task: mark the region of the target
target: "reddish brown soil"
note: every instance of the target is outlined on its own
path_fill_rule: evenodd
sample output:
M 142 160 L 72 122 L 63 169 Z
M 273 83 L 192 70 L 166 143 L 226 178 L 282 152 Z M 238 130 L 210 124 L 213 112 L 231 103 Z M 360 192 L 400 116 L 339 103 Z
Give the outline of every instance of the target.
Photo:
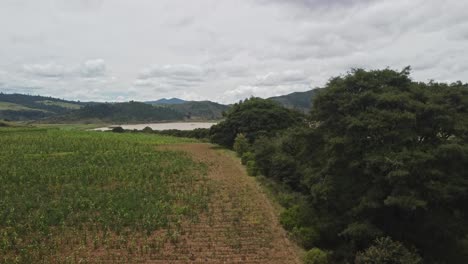
M 254 178 L 247 176 L 245 169 L 236 158 L 210 144 L 182 144 L 165 146 L 166 149 L 188 152 L 194 159 L 208 165 L 208 177 L 212 182 L 212 197 L 209 207 L 209 211 L 202 216 L 199 223 L 184 227 L 188 232 L 182 236 L 176 248 L 168 246 L 166 255 L 155 263 L 276 263 L 280 264 L 289 263 L 300 263 L 300 251 L 288 238 L 286 233 L 279 224 L 277 211 Z

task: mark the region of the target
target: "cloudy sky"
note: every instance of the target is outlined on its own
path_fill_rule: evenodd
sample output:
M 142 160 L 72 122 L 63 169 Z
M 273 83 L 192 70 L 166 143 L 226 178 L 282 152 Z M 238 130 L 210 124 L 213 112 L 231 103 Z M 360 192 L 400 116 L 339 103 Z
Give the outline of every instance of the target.
M 46 95 L 69 99 L 105 101 L 150 100 L 165 97 L 177 97 L 194 100 L 206 99 L 228 103 L 250 96 L 266 97 L 323 86 L 330 77 L 345 73 L 352 68 L 378 69 L 387 67 L 399 69 L 411 64 L 413 71 L 412 76 L 415 80 L 468 81 L 468 0 L 219 0 L 0 0 L 0 91 Z

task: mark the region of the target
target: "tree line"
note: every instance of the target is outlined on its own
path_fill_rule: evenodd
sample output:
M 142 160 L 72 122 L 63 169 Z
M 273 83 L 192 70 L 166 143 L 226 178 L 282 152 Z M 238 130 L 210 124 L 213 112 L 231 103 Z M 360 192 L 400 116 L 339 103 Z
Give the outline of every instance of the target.
M 286 209 L 281 216 L 281 222 L 307 251 L 307 263 L 468 263 L 468 85 L 460 82 L 448 84 L 431 81 L 427 83 L 412 81 L 409 67 L 399 71 L 389 69 L 368 71 L 357 68 L 345 75 L 333 78 L 314 97 L 312 110 L 307 115 L 287 109 L 272 101 L 258 98 L 251 98 L 233 105 L 227 112 L 224 121 L 212 127 L 209 134 L 211 141 L 236 151 L 250 174 L 265 178 L 279 187 Z

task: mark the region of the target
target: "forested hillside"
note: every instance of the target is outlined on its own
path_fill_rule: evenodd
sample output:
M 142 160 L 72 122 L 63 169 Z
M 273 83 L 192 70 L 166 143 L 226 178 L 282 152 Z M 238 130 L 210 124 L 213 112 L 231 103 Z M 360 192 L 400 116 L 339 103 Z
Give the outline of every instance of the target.
M 196 120 L 215 120 L 223 118 L 223 114 L 229 107 L 229 106 L 209 101 L 191 101 L 182 103 L 169 105 L 168 108 L 172 109 L 178 112 L 183 114 L 187 119 Z
M 0 93 L 0 119 L 15 121 L 22 121 L 41 120 L 41 122 L 140 122 L 170 120 L 218 120 L 223 118 L 223 115 L 231 106 L 209 101 L 186 101 L 175 98 L 144 102 L 155 107 L 146 107 L 139 103 L 109 103 L 83 102 L 71 101 L 48 97 L 17 94 L 6 94 Z M 310 90 L 312 91 L 292 93 L 287 95 L 269 98 L 288 108 L 304 112 L 309 112 L 311 105 L 311 101 L 317 90 Z M 146 109 L 150 112 L 143 113 Z M 167 108 L 165 110 L 161 109 L 163 107 Z M 86 109 L 80 109 L 86 106 Z
M 152 101 L 146 101 L 144 102 L 150 104 L 155 105 L 164 105 L 181 104 L 186 103 L 187 101 L 177 98 L 171 98 L 169 99 L 163 98 L 158 100 Z
M 287 108 L 298 110 L 306 113 L 310 111 L 312 106 L 312 99 L 320 89 L 318 88 L 313 90 L 302 92 L 295 92 L 290 94 L 267 98 L 278 102 L 282 105 Z
M 57 122 L 61 123 L 72 122 L 101 123 L 125 123 L 148 122 L 170 121 L 177 120 L 184 120 L 184 115 L 176 111 L 166 107 L 158 106 L 153 106 L 145 103 L 137 102 L 129 102 L 127 103 L 103 103 L 92 105 L 87 105 L 80 109 L 71 113 L 47 120 L 52 123 Z
M 70 112 L 70 111 L 78 109 L 84 105 L 79 102 L 69 101 L 50 97 L 16 94 L 8 94 L 0 93 L 0 119 L 16 121 L 23 120 L 34 120 L 53 116 Z
M 274 183 L 278 199 L 287 209 L 281 216 L 282 223 L 308 252 L 307 259 L 314 263 L 468 263 L 468 85 L 460 82 L 450 84 L 433 82 L 423 83 L 411 81 L 409 67 L 400 72 L 388 69 L 371 71 L 357 69 L 344 76 L 333 78 L 315 96 L 307 122 L 296 121 L 283 109 L 262 99 L 254 98 L 234 105 L 224 121 L 211 129 L 211 140 L 236 150 L 250 174 L 265 177 Z

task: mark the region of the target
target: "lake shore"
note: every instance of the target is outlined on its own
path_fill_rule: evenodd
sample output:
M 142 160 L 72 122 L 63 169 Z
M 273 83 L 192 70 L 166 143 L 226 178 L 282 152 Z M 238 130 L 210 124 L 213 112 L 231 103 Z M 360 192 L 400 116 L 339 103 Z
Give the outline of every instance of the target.
M 155 123 L 133 124 L 121 124 L 109 125 L 109 126 L 92 129 L 94 131 L 107 131 L 111 130 L 116 127 L 121 127 L 126 130 L 142 130 L 146 127 L 150 127 L 151 129 L 160 131 L 165 130 L 169 130 L 173 129 L 180 130 L 192 130 L 200 128 L 204 128 L 206 129 L 210 128 L 218 122 L 168 122 L 166 123 Z

